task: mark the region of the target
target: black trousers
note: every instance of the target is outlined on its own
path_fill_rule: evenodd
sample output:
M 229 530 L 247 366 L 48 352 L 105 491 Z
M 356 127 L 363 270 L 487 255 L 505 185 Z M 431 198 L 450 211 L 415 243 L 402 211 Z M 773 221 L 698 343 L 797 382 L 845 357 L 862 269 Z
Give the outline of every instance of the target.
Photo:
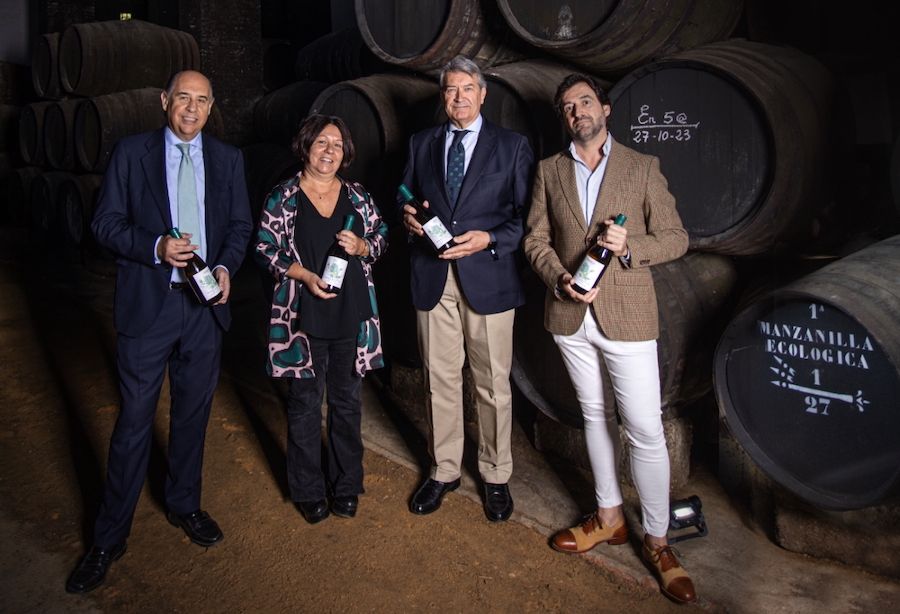
M 363 493 L 363 447 L 361 435 L 361 408 L 360 393 L 362 378 L 355 374 L 356 338 L 328 339 L 309 337 L 310 349 L 315 377 L 292 379 L 287 407 L 288 422 L 287 469 L 291 498 L 298 503 L 324 499 L 329 490 L 335 496 L 351 496 Z M 322 451 L 321 410 L 323 395 L 327 390 L 327 466 L 324 472 L 322 466 Z

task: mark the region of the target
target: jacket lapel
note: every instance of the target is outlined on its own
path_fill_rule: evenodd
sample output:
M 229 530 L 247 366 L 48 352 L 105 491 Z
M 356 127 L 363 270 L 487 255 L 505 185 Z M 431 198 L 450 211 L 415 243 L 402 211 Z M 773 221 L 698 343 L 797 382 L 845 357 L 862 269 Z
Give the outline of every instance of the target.
M 497 133 L 495 127 L 486 120 L 483 120 L 482 127 L 477 140 L 475 148 L 465 173 L 457 203 L 459 205 L 463 205 L 469 200 L 467 197 L 477 185 L 489 161 L 495 154 L 497 143 Z
M 211 139 L 203 138 L 203 151 L 205 182 L 204 206 L 205 210 L 205 226 L 208 248 L 211 243 L 214 231 L 216 227 L 212 222 L 220 218 L 215 213 L 211 214 L 222 201 L 217 195 L 220 186 L 227 185 L 222 160 L 222 156 L 216 155 L 215 149 L 217 145 Z
M 153 133 L 146 142 L 147 152 L 142 159 L 142 165 L 145 176 L 145 186 L 152 196 L 158 207 L 167 229 L 173 226 L 169 201 L 165 168 L 165 142 L 163 129 Z
M 452 208 L 446 188 L 444 162 L 445 128 L 446 124 L 442 124 L 433 131 L 433 138 L 429 147 L 432 170 L 432 175 L 440 188 L 440 193 L 443 197 L 441 202 L 429 203 L 430 207 L 437 207 L 444 215 L 445 219 L 450 219 L 452 215 Z
M 559 184 L 564 200 L 578 222 L 582 232 L 587 233 L 588 228 L 585 218 L 584 211 L 579 199 L 575 169 L 575 162 L 567 151 L 558 156 L 556 165 Z
M 627 165 L 622 159 L 627 153 L 621 148 L 617 148 L 613 142 L 604 176 L 592 216 L 589 228 L 594 228 L 603 220 L 605 220 L 620 212 L 614 210 L 617 201 L 616 195 L 621 194 L 623 177 Z

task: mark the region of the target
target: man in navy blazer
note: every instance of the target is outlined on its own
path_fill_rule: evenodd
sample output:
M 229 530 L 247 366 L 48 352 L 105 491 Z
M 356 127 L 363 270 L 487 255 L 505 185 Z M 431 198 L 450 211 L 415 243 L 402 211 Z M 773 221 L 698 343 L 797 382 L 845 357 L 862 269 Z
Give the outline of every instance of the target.
M 490 521 L 506 521 L 514 508 L 507 484 L 512 472 L 511 437 L 512 418 L 510 378 L 514 310 L 525 301 L 519 271 L 524 209 L 530 188 L 534 157 L 525 137 L 484 120 L 480 112 L 488 90 L 477 64 L 458 55 L 441 70 L 440 84 L 448 123 L 417 133 L 411 139 L 403 182 L 438 216 L 453 236 L 455 245 L 439 256 L 413 216 L 415 209 L 405 204 L 402 221 L 411 234 L 411 293 L 416 312 L 419 344 L 424 363 L 433 465 L 429 476 L 409 502 L 412 513 L 429 514 L 439 507 L 444 495 L 458 487 L 464 442 L 462 369 L 467 354 L 476 389 L 476 403 L 479 426 L 478 465 L 484 486 L 484 510 Z
M 232 275 L 239 268 L 246 251 L 252 227 L 241 152 L 201 132 L 214 102 L 209 80 L 199 72 L 185 71 L 174 75 L 160 99 L 169 124 L 160 130 L 124 138 L 118 143 L 103 181 L 91 227 L 98 242 L 116 255 L 118 264 L 115 298 L 114 321 L 117 332 L 117 362 L 122 406 L 111 438 L 104 498 L 95 523 L 93 545 L 69 577 L 66 590 L 82 594 L 102 584 L 110 564 L 124 554 L 136 506 L 147 471 L 155 412 L 163 379 L 168 366 L 171 402 L 167 477 L 165 495 L 169 522 L 182 528 L 194 543 L 210 547 L 224 537 L 215 521 L 199 508 L 204 438 L 218 376 L 223 332 L 231 323 L 228 303 Z M 184 268 L 196 249 L 209 264 L 223 294 L 211 308 L 202 305 L 185 282 Z M 186 225 L 189 211 L 198 232 L 177 238 L 168 235 L 171 228 Z M 185 186 L 194 187 L 188 196 Z

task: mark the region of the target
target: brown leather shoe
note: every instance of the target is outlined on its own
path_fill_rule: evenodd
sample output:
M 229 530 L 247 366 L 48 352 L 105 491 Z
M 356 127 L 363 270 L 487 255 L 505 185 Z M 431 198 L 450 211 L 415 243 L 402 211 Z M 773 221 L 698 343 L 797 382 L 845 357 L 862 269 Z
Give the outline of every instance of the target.
M 645 540 L 642 551 L 643 557 L 652 567 L 658 579 L 662 593 L 678 603 L 688 603 L 696 601 L 697 597 L 693 584 L 688 574 L 680 564 L 672 547 L 668 545 L 656 547 L 649 546 Z
M 582 553 L 590 550 L 599 544 L 604 542 L 614 545 L 624 544 L 628 538 L 627 526 L 624 520 L 619 524 L 614 526 L 604 527 L 597 514 L 593 513 L 584 518 L 581 523 L 577 526 L 557 532 L 551 540 L 551 547 L 557 551 L 569 553 Z

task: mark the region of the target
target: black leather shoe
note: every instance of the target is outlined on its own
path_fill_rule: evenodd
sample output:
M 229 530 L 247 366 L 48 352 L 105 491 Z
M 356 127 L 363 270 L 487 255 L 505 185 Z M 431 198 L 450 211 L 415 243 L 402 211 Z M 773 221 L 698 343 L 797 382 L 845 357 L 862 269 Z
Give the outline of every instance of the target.
M 484 510 L 488 519 L 493 522 L 498 522 L 507 520 L 510 516 L 513 510 L 513 501 L 507 484 L 498 484 L 484 483 Z
M 431 513 L 437 510 L 441 505 L 443 497 L 448 493 L 456 489 L 460 486 L 460 479 L 458 478 L 451 482 L 442 482 L 429 478 L 422 485 L 415 494 L 410 502 L 409 507 L 412 513 L 423 515 Z
M 308 502 L 297 502 L 296 504 L 305 520 L 310 524 L 314 524 L 319 522 L 326 518 L 329 514 L 329 509 L 326 499 Z
M 198 545 L 206 547 L 212 546 L 221 541 L 224 536 L 217 523 L 211 518 L 207 512 L 201 510 L 197 510 L 188 514 L 176 514 L 171 511 L 167 513 L 167 519 L 172 525 L 181 527 L 192 542 Z
M 332 502 L 331 511 L 337 516 L 345 518 L 353 518 L 356 514 L 358 506 L 358 497 L 354 495 L 349 496 L 335 496 Z
M 107 548 L 92 547 L 82 558 L 69 577 L 66 583 L 66 591 L 70 593 L 86 593 L 93 590 L 101 585 L 112 562 L 120 559 L 127 549 L 126 544 L 120 544 Z

